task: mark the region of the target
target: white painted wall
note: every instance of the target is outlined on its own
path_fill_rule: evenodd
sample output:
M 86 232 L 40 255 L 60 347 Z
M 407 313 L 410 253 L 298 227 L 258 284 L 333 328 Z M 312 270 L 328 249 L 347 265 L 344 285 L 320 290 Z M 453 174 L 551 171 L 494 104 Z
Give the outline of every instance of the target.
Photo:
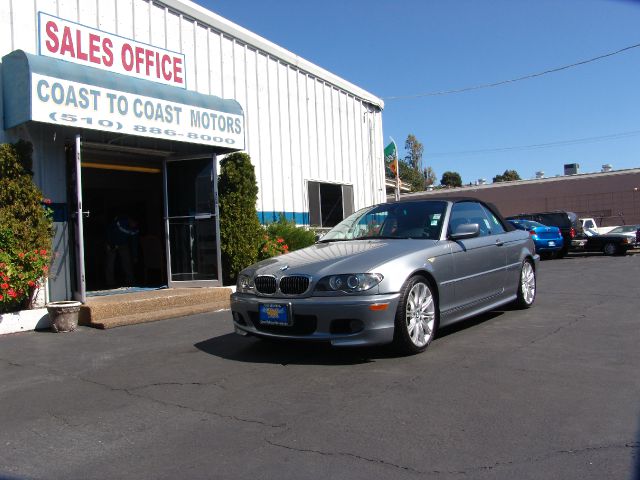
M 160 3 L 141 0 L 0 0 L 0 56 L 17 49 L 36 54 L 37 12 L 42 11 L 96 28 L 185 54 L 185 73 L 187 88 L 202 93 L 238 100 L 245 110 L 248 151 L 255 166 L 260 189 L 257 209 L 266 212 L 308 212 L 306 185 L 308 180 L 352 184 L 354 188 L 354 205 L 355 209 L 385 200 L 381 100 L 356 86 L 187 0 L 166 0 Z M 6 132 L 0 130 L 0 142 L 7 138 Z

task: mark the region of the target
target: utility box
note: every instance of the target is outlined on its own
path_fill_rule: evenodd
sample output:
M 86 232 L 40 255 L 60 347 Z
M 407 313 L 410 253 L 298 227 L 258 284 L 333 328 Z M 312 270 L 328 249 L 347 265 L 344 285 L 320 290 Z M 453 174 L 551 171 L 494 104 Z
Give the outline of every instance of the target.
M 574 175 L 579 173 L 579 169 L 580 165 L 576 163 L 573 163 L 569 164 L 564 164 L 564 175 Z

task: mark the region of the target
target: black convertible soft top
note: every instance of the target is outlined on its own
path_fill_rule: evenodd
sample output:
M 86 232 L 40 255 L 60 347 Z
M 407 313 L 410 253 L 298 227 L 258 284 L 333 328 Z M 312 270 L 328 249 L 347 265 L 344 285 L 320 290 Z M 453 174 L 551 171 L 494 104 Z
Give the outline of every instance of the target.
M 399 203 L 408 202 L 438 201 L 443 201 L 457 203 L 473 201 L 481 204 L 491 211 L 501 223 L 505 231 L 513 231 L 517 229 L 514 226 L 504 218 L 497 208 L 493 203 L 486 202 L 473 197 L 445 197 L 431 196 L 427 198 L 399 200 Z

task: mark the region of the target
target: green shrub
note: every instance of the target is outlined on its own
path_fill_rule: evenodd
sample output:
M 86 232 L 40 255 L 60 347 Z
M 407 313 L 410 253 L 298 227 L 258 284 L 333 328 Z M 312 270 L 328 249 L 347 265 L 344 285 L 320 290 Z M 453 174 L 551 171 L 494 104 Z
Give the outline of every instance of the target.
M 258 219 L 256 207 L 258 188 L 256 180 L 255 171 L 248 154 L 239 152 L 228 155 L 220 162 L 220 174 L 218 183 L 220 218 L 220 232 L 224 282 L 227 284 L 234 283 L 239 271 L 257 261 L 259 248 L 263 238 L 263 230 Z
M 271 238 L 282 238 L 290 251 L 301 249 L 314 244 L 316 236 L 315 232 L 302 227 L 298 227 L 293 220 L 289 221 L 281 214 L 277 222 L 269 224 L 266 228 L 268 233 Z
M 44 205 L 51 202 L 43 198 L 41 191 L 33 183 L 30 170 L 32 149 L 30 144 L 20 141 L 16 145 L 0 144 L 0 312 L 17 311 L 29 302 L 41 279 L 47 276 L 51 257 L 52 229 L 52 221 L 49 209 Z

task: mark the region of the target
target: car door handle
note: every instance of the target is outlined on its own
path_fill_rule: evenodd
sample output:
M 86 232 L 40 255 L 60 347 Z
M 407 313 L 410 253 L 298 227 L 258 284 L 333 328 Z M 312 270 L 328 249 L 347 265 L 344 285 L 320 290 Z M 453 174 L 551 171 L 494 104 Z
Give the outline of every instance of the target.
M 498 245 L 499 247 L 504 245 L 504 241 L 503 241 L 499 239 L 497 239 L 495 243 L 497 247 Z

